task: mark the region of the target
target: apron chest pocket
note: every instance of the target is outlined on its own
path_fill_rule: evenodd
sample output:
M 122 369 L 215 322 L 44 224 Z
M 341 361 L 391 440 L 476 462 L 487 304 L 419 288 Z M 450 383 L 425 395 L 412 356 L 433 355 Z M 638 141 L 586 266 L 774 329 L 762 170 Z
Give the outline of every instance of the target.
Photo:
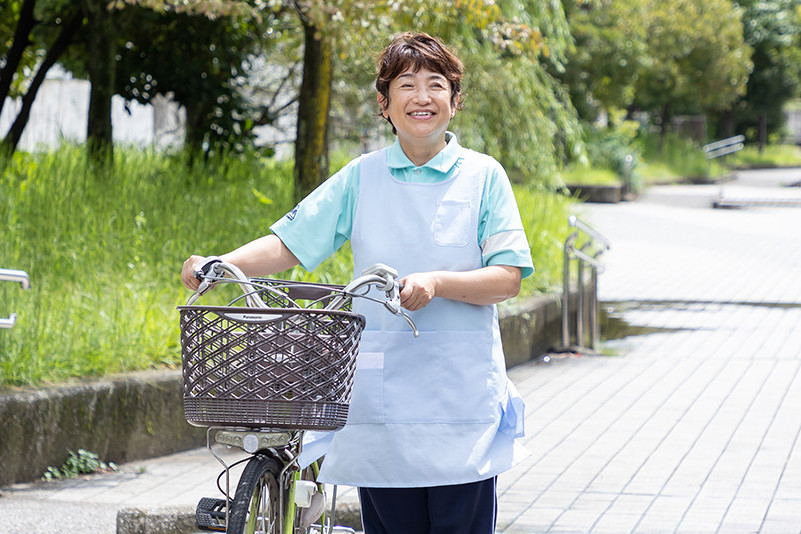
M 468 245 L 471 225 L 472 211 L 470 201 L 452 200 L 443 200 L 438 204 L 434 221 L 434 241 L 438 246 L 453 247 L 463 247 Z

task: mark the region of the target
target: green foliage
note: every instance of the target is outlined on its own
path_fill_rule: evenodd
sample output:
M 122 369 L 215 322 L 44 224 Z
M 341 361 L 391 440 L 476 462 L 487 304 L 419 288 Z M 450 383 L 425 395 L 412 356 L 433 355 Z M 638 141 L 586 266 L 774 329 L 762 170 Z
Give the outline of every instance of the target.
M 587 157 L 592 166 L 611 170 L 621 177 L 629 176 L 640 159 L 640 149 L 635 142 L 639 132 L 639 124 L 635 121 L 624 121 L 620 125 L 610 128 L 603 128 L 587 127 L 586 147 Z
M 717 160 L 707 160 L 700 145 L 687 138 L 672 133 L 667 135 L 660 151 L 660 141 L 657 135 L 651 134 L 641 134 L 635 142 L 642 154 L 642 162 L 635 168 L 635 175 L 645 183 L 660 183 L 682 181 L 712 181 L 726 174 L 728 170 Z
M 117 467 L 112 461 L 108 463 L 101 461 L 97 454 L 83 449 L 78 449 L 77 453 L 68 449 L 68 457 L 64 464 L 59 468 L 49 466 L 42 478 L 45 480 L 50 480 L 70 478 L 76 478 L 81 475 L 91 474 L 99 472 L 112 471 L 116 471 Z
M 801 95 L 801 9 L 797 0 L 739 0 L 738 4 L 743 10 L 743 30 L 745 42 L 753 48 L 753 71 L 748 80 L 746 93 L 733 107 L 735 114 L 735 131 L 747 134 L 750 140 L 756 137 L 755 129 L 761 114 L 766 117 L 766 134 L 780 131 L 785 122 L 782 106 L 789 100 Z M 754 128 L 754 133 L 749 132 L 749 128 Z
M 595 168 L 579 163 L 573 163 L 565 168 L 562 174 L 562 179 L 566 184 L 597 185 L 610 185 L 622 183 L 622 176 L 615 172 L 606 168 Z
M 600 0 L 593 2 L 582 0 L 568 0 L 564 2 L 575 44 L 570 50 L 567 64 L 563 72 L 557 75 L 569 86 L 572 100 L 584 120 L 594 119 L 600 109 L 626 108 L 634 101 L 636 84 L 640 71 L 647 63 L 645 4 L 642 0 Z
M 747 79 L 751 69 L 750 49 L 743 41 L 741 10 L 726 0 L 679 0 L 668 2 L 657 0 L 646 0 L 646 39 L 648 54 L 648 65 L 642 70 L 638 81 L 636 102 L 650 110 L 663 111 L 668 104 L 674 110 L 713 110 L 726 108 L 735 98 L 744 93 Z
M 797 167 L 801 166 L 801 147 L 794 145 L 768 145 L 761 151 L 755 146 L 751 145 L 736 153 L 731 155 L 730 164 L 738 168 L 758 168 L 781 167 Z
M 515 187 L 515 195 L 531 250 L 535 273 L 523 281 L 521 289 L 521 297 L 556 291 L 561 283 L 563 244 L 571 230 L 568 224 L 568 217 L 580 209 L 575 200 L 565 195 L 545 191 L 535 185 Z M 514 307 L 514 299 L 505 305 Z
M 292 164 L 247 154 L 197 160 L 189 167 L 183 157 L 170 157 L 150 151 L 118 150 L 107 175 L 95 176 L 81 147 L 63 146 L 59 151 L 34 155 L 17 154 L 0 173 L 0 226 L 4 229 L 0 247 L 0 267 L 27 270 L 31 279 L 31 290 L 22 292 L 17 284 L 0 284 L 1 317 L 16 311 L 18 324 L 0 335 L 0 385 L 38 384 L 80 377 L 181 365 L 176 306 L 184 304 L 189 295 L 179 281 L 180 266 L 190 254 L 221 254 L 270 231 L 268 226 L 292 208 Z M 566 227 L 569 199 L 521 188 L 518 196 L 538 271 L 526 282 L 527 294 L 558 284 L 560 264 L 553 248 Z M 282 275 L 292 279 L 344 284 L 350 279 L 352 266 L 349 247 L 345 247 L 311 274 L 298 267 Z M 208 297 L 211 304 L 227 302 L 221 287 Z M 335 161 L 343 164 L 349 157 L 338 154 Z
M 0 176 L 0 224 L 4 229 L 4 239 L 0 241 L 0 266 L 25 270 L 31 277 L 31 290 L 23 292 L 9 284 L 0 285 L 0 298 L 4 308 L 19 314 L 17 326 L 0 337 L 0 383 L 19 384 L 58 381 L 73 376 L 87 376 L 178 364 L 179 353 L 175 307 L 187 299 L 177 277 L 181 263 L 192 252 L 210 254 L 228 250 L 268 231 L 266 227 L 291 208 L 290 165 L 254 158 L 223 157 L 186 166 L 183 158 L 170 158 L 150 152 L 120 150 L 107 176 L 94 176 L 79 147 L 65 147 L 57 152 L 35 156 L 17 155 Z M 265 197 L 274 202 L 265 206 Z

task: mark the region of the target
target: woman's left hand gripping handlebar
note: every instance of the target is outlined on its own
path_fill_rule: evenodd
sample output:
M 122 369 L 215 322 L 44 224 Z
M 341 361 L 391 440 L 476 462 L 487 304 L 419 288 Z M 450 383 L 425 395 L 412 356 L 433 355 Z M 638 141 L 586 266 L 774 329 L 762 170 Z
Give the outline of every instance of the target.
M 401 305 L 409 311 L 417 311 L 427 306 L 436 295 L 436 290 L 437 280 L 434 273 L 414 273 L 405 277 L 399 281 L 402 287 L 400 294 L 401 300 Z

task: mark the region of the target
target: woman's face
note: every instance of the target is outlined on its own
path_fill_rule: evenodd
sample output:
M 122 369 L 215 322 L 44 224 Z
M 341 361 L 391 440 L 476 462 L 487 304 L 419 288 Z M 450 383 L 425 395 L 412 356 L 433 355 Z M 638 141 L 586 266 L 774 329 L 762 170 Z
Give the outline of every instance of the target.
M 433 143 L 439 143 L 444 139 L 444 135 L 450 120 L 456 111 L 451 104 L 451 89 L 449 81 L 439 73 L 422 68 L 418 71 L 408 70 L 391 81 L 389 85 L 389 103 L 379 93 L 378 100 L 383 110 L 384 117 L 389 118 L 396 129 L 401 142 L 418 142 L 427 140 Z

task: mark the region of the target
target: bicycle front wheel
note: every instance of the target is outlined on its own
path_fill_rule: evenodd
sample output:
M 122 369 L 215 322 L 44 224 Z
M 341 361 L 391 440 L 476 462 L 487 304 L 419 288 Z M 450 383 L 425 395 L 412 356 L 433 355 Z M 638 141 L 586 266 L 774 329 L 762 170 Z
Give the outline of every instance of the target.
M 281 534 L 282 530 L 279 519 L 280 497 L 280 488 L 277 478 L 280 471 L 279 464 L 272 458 L 262 455 L 255 455 L 247 464 L 238 483 L 230 511 L 228 524 L 226 530 L 227 534 Z

